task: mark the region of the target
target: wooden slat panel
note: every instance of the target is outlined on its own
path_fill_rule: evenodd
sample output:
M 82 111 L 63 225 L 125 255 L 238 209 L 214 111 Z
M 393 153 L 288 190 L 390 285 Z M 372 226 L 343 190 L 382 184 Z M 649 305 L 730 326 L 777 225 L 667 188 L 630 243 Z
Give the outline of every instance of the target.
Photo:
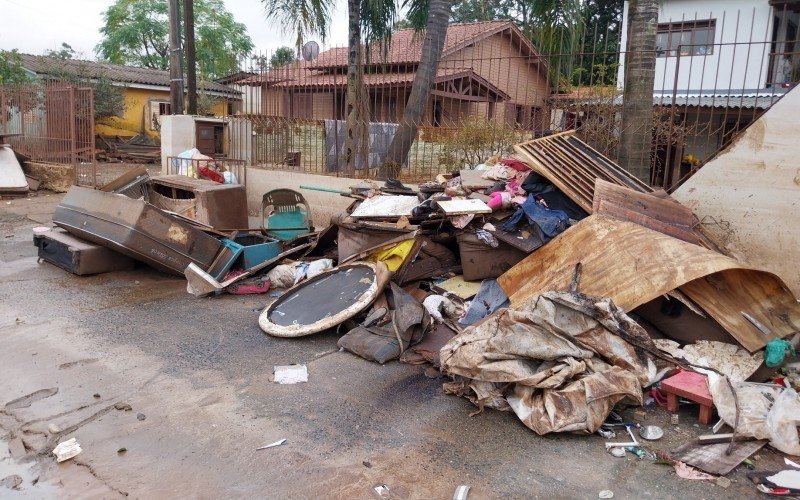
M 575 131 L 567 131 L 515 145 L 514 148 L 524 161 L 530 164 L 533 170 L 547 178 L 561 191 L 586 211 L 591 213 L 596 179 L 600 179 L 641 192 L 651 192 L 651 188 L 593 149 L 574 135 Z

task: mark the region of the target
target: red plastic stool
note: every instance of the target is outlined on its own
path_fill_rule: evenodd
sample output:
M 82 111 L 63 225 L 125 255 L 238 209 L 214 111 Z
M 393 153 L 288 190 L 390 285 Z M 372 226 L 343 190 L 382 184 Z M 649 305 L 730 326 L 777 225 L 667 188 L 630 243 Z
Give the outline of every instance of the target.
M 683 371 L 662 381 L 660 385 L 661 390 L 667 395 L 667 410 L 672 413 L 677 413 L 679 405 L 677 397 L 681 397 L 700 404 L 699 422 L 707 426 L 711 422 L 714 410 L 712 397 L 708 389 L 706 375 L 690 371 Z

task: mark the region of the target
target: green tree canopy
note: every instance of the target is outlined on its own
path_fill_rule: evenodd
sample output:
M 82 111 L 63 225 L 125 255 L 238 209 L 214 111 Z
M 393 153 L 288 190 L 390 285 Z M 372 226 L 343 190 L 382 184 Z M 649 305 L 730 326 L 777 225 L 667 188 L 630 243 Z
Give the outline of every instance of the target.
M 22 60 L 17 49 L 9 50 L 0 50 L 0 84 L 7 84 L 24 83 L 29 81 L 30 77 L 28 73 L 22 66 Z
M 270 58 L 269 63 L 269 68 L 278 68 L 287 65 L 295 60 L 295 50 L 290 47 L 282 46 L 275 51 Z
M 159 69 L 169 69 L 169 32 L 167 0 L 116 0 L 103 14 L 104 24 L 100 31 L 103 37 L 95 50 L 99 57 L 112 63 Z M 224 5 L 222 0 L 194 0 L 196 44 L 196 55 L 199 76 L 208 79 L 213 79 L 236 71 L 238 60 L 251 52 L 254 47 L 244 24 L 237 22 Z
M 46 50 L 45 55 L 49 57 L 54 57 L 63 60 L 74 59 L 76 52 L 71 45 L 62 41 L 60 50 Z

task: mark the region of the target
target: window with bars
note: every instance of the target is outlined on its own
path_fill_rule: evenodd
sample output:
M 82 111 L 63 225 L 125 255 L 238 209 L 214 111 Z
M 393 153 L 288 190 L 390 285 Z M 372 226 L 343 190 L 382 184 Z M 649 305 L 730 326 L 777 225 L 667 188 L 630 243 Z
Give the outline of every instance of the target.
M 708 20 L 700 20 L 660 23 L 657 30 L 656 45 L 656 52 L 658 57 L 693 56 L 713 55 L 713 47 L 715 32 L 715 19 Z

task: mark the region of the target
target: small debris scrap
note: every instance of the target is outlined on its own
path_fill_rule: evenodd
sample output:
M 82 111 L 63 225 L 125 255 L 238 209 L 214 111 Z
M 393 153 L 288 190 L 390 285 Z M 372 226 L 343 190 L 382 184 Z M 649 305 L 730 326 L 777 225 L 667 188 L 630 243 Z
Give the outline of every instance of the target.
M 146 419 L 146 415 L 142 413 L 138 413 L 137 416 L 137 420 L 142 421 L 144 421 Z
M 719 486 L 726 489 L 732 484 L 731 480 L 723 476 L 720 476 L 715 479 L 715 483 Z
M 101 397 L 102 396 L 98 393 L 93 394 L 93 396 L 95 399 L 100 399 Z
M 256 450 L 261 450 L 270 448 L 284 445 L 288 443 L 288 440 L 284 438 L 278 441 L 256 448 Z
M 114 405 L 114 409 L 121 411 L 132 411 L 132 409 L 131 405 L 126 403 L 119 402 Z
M 22 477 L 18 475 L 14 474 L 15 475 L 10 475 L 5 477 L 0 481 L 0 485 L 7 488 L 17 490 L 23 481 Z
M 368 468 L 371 468 L 372 466 L 371 462 L 365 460 L 365 461 L 362 462 L 363 465 Z
M 118 455 L 119 454 L 124 454 L 128 451 L 126 447 L 122 447 L 117 450 Z
M 641 437 L 646 440 L 658 440 L 662 438 L 664 434 L 663 428 L 653 425 L 647 425 L 639 428 L 638 432 Z
M 715 480 L 715 476 L 702 472 L 682 462 L 678 461 L 674 465 L 674 467 L 677 475 L 683 479 L 696 480 Z
M 379 485 L 374 487 L 374 490 L 379 498 L 382 499 L 386 499 L 390 498 L 390 491 L 387 485 Z
M 453 500 L 467 500 L 468 494 L 470 489 L 470 485 L 459 485 L 456 489 L 453 496 Z
M 57 425 L 52 423 L 48 425 L 48 432 L 53 435 L 57 434 L 61 432 L 61 428 Z
M 308 374 L 306 365 L 290 365 L 286 366 L 274 366 L 274 381 L 278 384 L 292 384 L 308 382 Z
M 609 490 L 603 490 L 599 492 L 598 497 L 598 498 L 605 499 L 609 499 L 614 497 L 614 495 L 613 491 Z
M 56 457 L 58 463 L 68 460 L 76 456 L 82 452 L 82 450 L 75 437 L 58 444 L 53 450 L 53 453 Z

